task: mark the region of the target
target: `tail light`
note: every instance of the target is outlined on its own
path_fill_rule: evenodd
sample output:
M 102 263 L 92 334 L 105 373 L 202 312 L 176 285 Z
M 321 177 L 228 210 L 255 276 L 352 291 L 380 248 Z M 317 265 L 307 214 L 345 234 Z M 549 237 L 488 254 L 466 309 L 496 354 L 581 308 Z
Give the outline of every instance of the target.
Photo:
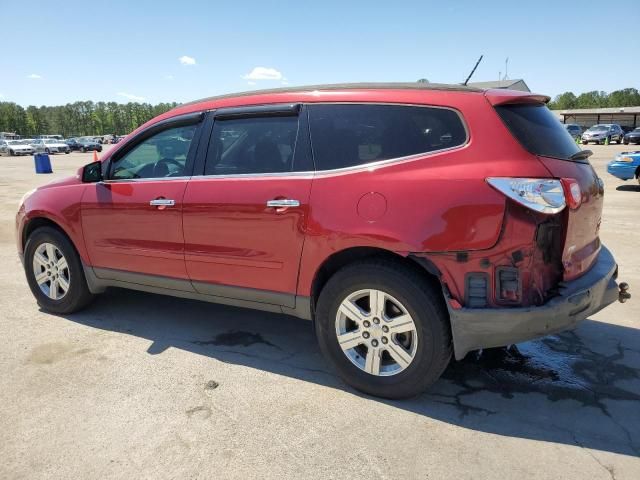
M 568 204 L 570 208 L 574 209 L 580 206 L 582 194 L 579 185 L 575 179 L 550 179 L 528 178 L 490 177 L 486 179 L 488 184 L 509 198 L 526 207 L 538 212 L 546 214 L 554 214 L 563 210 Z
M 566 198 L 568 204 L 571 209 L 577 209 L 580 205 L 582 201 L 582 192 L 580 186 L 576 180 L 571 178 L 563 178 L 561 181 L 564 188 Z
M 555 179 L 515 178 L 491 177 L 486 180 L 491 186 L 513 200 L 535 211 L 547 214 L 555 214 L 565 209 L 566 203 L 564 190 L 560 180 Z

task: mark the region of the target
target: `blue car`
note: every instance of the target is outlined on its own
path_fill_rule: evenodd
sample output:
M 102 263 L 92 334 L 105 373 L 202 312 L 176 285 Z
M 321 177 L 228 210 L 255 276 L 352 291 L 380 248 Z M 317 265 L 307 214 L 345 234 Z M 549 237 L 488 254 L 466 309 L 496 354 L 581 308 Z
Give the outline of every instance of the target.
M 626 181 L 627 180 L 636 178 L 640 183 L 640 151 L 633 151 L 631 152 L 624 152 L 617 154 L 615 158 L 608 164 L 607 169 L 608 172 L 616 177 Z

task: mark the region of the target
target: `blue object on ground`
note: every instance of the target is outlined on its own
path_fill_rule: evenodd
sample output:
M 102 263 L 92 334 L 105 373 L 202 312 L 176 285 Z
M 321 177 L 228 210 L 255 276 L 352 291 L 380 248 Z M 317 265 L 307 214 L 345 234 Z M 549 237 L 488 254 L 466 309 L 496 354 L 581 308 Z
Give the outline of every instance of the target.
M 35 165 L 35 169 L 37 174 L 44 173 L 53 173 L 50 160 L 48 154 L 44 153 L 36 153 L 34 156 Z

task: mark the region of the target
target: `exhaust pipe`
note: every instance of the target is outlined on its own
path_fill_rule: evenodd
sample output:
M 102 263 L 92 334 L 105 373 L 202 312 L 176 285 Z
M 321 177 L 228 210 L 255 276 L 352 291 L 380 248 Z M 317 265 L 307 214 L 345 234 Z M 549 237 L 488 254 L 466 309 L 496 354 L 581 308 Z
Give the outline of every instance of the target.
M 631 294 L 628 291 L 629 287 L 628 283 L 624 282 L 623 282 L 619 284 L 619 295 L 618 299 L 620 303 L 624 303 L 629 299 L 631 298 Z

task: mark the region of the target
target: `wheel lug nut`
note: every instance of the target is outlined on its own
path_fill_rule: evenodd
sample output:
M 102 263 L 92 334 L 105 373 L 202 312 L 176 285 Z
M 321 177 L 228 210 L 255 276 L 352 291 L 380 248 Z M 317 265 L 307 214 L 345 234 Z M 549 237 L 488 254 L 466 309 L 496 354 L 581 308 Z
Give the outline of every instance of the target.
M 363 324 L 365 328 L 369 328 L 370 326 L 370 322 L 366 320 L 363 323 Z
M 387 333 L 389 330 L 389 329 L 386 325 L 382 327 L 383 332 Z
M 363 332 L 363 338 L 368 339 L 370 335 L 368 332 Z
M 381 341 L 382 341 L 383 344 L 387 344 L 388 343 L 388 339 L 386 337 L 382 337 Z
M 372 339 L 372 345 L 373 347 L 377 347 L 378 345 L 378 341 L 374 339 L 373 341 Z
M 375 324 L 379 324 L 380 322 L 381 321 L 377 318 L 374 318 L 373 321 Z

